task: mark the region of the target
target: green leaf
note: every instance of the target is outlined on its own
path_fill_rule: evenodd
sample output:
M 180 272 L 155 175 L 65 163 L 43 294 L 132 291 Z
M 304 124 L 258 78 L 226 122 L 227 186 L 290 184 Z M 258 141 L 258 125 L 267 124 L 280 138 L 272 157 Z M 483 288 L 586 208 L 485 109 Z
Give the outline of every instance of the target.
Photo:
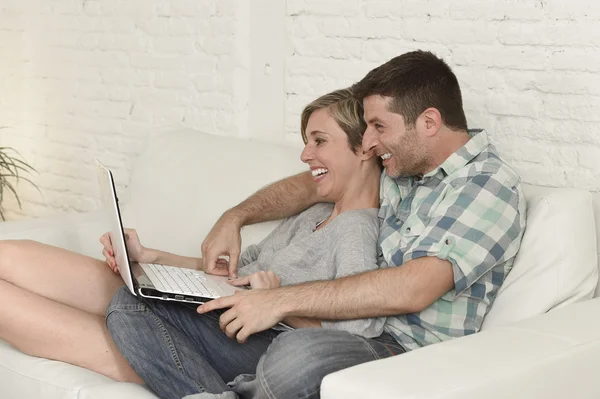
M 10 180 L 14 179 L 17 185 L 21 179 L 31 184 L 41 195 L 41 191 L 37 185 L 31 180 L 21 174 L 26 173 L 38 173 L 33 167 L 26 162 L 20 159 L 21 155 L 18 151 L 11 147 L 0 147 L 0 217 L 2 220 L 6 220 L 2 202 L 4 195 L 4 188 L 6 188 L 13 193 L 20 209 L 22 209 L 22 203 L 13 185 Z M 1 125 L 0 129 L 4 128 Z

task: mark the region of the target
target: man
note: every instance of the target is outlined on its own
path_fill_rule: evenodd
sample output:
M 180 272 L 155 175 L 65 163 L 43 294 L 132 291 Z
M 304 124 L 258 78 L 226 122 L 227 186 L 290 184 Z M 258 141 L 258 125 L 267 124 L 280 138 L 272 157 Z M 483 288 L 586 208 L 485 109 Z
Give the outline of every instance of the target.
M 269 290 L 252 290 L 209 302 L 197 308 L 200 314 L 226 308 L 219 320 L 220 327 L 230 338 L 243 342 L 283 321 L 289 324 L 309 319 L 333 320 L 388 316 L 385 330 L 396 342 L 358 337 L 349 333 L 318 328 L 301 328 L 280 334 L 270 345 L 258 364 L 255 376 L 241 376 L 230 386 L 242 397 L 269 398 L 318 397 L 321 380 L 327 374 L 358 364 L 397 354 L 431 344 L 477 332 L 500 287 L 511 268 L 525 228 L 525 204 L 518 175 L 500 159 L 484 131 L 468 132 L 460 91 L 456 76 L 445 63 L 429 52 L 416 51 L 401 55 L 373 70 L 352 88 L 362 100 L 367 127 L 363 139 L 363 151 L 372 151 L 381 158 L 385 169 L 380 181 L 380 269 L 331 281 L 321 281 Z M 220 272 L 215 262 L 220 255 L 230 255 L 229 274 L 235 275 L 240 248 L 240 230 L 243 225 L 295 214 L 319 201 L 311 175 L 307 172 L 276 183 L 260 191 L 221 217 L 202 245 L 205 272 Z

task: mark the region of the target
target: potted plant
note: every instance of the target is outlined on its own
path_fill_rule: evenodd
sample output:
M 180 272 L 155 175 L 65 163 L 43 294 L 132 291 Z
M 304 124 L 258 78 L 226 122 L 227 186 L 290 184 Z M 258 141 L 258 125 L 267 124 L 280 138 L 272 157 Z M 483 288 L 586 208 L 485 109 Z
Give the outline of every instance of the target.
M 4 195 L 8 190 L 14 194 L 20 209 L 22 206 L 20 199 L 12 183 L 17 183 L 21 180 L 27 181 L 39 190 L 36 184 L 22 174 L 29 174 L 36 171 L 35 169 L 21 159 L 19 159 L 20 155 L 17 151 L 10 147 L 0 147 L 0 217 L 4 222 L 5 218 L 5 210 L 2 204 L 4 197 Z

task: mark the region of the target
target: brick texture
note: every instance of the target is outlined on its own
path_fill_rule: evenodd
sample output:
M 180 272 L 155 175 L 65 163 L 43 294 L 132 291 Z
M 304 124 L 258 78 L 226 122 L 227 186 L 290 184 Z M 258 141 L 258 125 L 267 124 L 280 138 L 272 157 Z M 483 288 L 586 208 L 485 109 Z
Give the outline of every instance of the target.
M 21 211 L 11 197 L 5 203 L 10 218 L 39 217 L 61 212 L 93 210 L 97 205 L 92 159 L 98 157 L 115 170 L 119 190 L 126 188 L 131 168 L 148 135 L 173 126 L 184 126 L 219 135 L 256 135 L 252 131 L 244 133 L 248 82 L 244 81 L 251 36 L 241 28 L 249 25 L 241 0 L 3 0 L 0 9 L 0 122 L 0 144 L 14 146 L 40 173 L 34 176 L 42 194 L 24 183 L 17 187 L 24 203 Z M 284 99 L 285 120 L 277 140 L 298 140 L 299 116 L 303 106 L 320 94 L 355 82 L 372 68 L 398 54 L 418 48 L 432 51 L 448 61 L 460 80 L 469 126 L 486 128 L 505 159 L 519 171 L 526 182 L 549 186 L 572 186 L 600 192 L 600 33 L 600 4 L 587 0 L 466 0 L 451 2 L 436 0 L 286 0 L 284 20 L 288 47 L 277 56 L 285 60 Z

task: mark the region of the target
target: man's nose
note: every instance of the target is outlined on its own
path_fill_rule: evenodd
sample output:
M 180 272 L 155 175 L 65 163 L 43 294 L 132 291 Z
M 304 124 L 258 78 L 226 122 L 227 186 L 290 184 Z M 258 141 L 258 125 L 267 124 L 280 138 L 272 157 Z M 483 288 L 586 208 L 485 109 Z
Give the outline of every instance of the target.
M 363 153 L 367 153 L 373 151 L 374 151 L 374 149 L 378 143 L 376 136 L 372 131 L 371 129 L 367 127 L 363 136 L 362 145 L 362 149 Z

